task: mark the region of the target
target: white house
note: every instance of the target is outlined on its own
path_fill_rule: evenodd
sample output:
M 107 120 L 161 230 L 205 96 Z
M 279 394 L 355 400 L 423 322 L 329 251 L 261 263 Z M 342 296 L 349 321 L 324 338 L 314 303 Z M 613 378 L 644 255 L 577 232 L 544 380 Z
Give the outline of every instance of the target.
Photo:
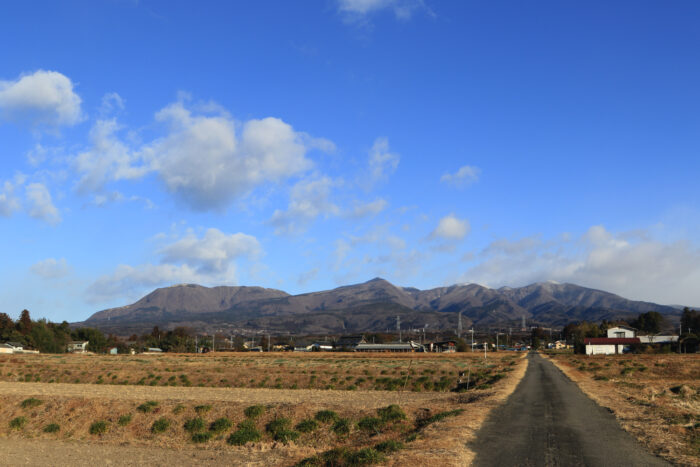
M 630 327 L 621 325 L 607 329 L 607 338 L 636 338 L 636 330 Z
M 77 353 L 86 353 L 87 351 L 87 346 L 89 343 L 89 341 L 71 341 L 68 345 L 68 352 Z

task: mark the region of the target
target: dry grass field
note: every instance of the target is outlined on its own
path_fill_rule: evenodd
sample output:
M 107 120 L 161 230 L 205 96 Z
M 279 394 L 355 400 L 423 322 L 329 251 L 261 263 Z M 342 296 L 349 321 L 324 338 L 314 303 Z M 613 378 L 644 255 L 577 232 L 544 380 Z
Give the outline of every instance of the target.
M 31 439 L 33 450 L 41 451 L 41 446 L 55 454 L 94 447 L 131 463 L 153 463 L 154 453 L 160 452 L 168 464 L 178 463 L 201 452 L 209 452 L 211 464 L 229 463 L 232 455 L 240 465 L 364 465 L 381 462 L 391 464 L 424 460 L 438 454 L 445 459 L 443 465 L 463 465 L 471 456 L 464 445 L 492 408 L 511 392 L 526 370 L 524 354 L 490 354 L 486 362 L 480 354 L 425 355 L 289 354 L 240 354 L 139 356 L 15 355 L 0 357 L 0 443 L 7 452 Z M 470 390 L 454 392 L 460 370 L 469 374 Z M 61 449 L 71 442 L 77 447 Z
M 700 465 L 700 355 L 638 355 L 592 356 L 565 354 L 549 354 L 554 363 L 582 388 L 585 393 L 602 406 L 608 408 L 615 414 L 623 428 L 630 432 L 653 452 L 676 464 L 685 465 Z

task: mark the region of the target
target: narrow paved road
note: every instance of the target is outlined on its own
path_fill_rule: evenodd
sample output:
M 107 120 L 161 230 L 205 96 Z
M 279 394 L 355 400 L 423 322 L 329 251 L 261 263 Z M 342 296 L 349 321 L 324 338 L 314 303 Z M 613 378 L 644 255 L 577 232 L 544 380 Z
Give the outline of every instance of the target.
M 517 388 L 504 405 L 494 410 L 477 434 L 475 442 L 470 446 L 477 454 L 473 465 L 480 466 L 665 466 L 669 464 L 645 451 L 639 443 L 620 427 L 612 414 L 592 401 L 554 365 L 534 352 L 528 356 L 530 360 L 527 372 Z

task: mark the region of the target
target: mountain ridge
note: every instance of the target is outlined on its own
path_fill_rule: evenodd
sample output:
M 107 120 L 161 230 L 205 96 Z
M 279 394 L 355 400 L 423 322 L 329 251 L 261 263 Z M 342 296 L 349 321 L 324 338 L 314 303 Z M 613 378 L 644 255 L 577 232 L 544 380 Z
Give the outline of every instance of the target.
M 395 319 L 398 314 L 405 326 L 417 328 L 428 326 L 432 329 L 454 329 L 461 312 L 464 329 L 473 326 L 519 326 L 524 315 L 530 325 L 561 326 L 575 320 L 632 319 L 642 312 L 658 311 L 674 322 L 681 313 L 677 308 L 648 302 L 629 300 L 612 293 L 567 283 L 541 282 L 521 287 L 504 287 L 494 289 L 477 284 L 460 284 L 424 290 L 411 287 L 399 287 L 382 278 L 375 278 L 362 283 L 342 286 L 328 290 L 291 295 L 281 290 L 252 286 L 230 286 L 206 287 L 195 284 L 182 284 L 156 289 L 131 305 L 98 311 L 81 324 L 117 333 L 146 331 L 155 326 L 166 328 L 186 326 L 205 331 L 212 328 L 219 329 L 223 326 L 231 330 L 264 330 L 270 332 L 317 333 L 368 332 L 395 328 Z

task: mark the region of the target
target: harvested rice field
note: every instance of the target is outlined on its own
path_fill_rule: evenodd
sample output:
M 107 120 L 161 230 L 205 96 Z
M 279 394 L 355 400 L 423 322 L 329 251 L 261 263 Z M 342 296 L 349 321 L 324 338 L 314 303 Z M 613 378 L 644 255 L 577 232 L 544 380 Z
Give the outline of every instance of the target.
M 348 354 L 328 353 L 217 353 L 203 355 L 179 354 L 120 356 L 90 355 L 14 355 L 0 357 L 0 381 L 114 385 L 296 389 L 384 390 L 421 392 L 426 391 L 446 392 L 453 388 L 458 380 L 458 372 L 472 370 L 472 380 L 476 386 L 488 384 L 493 377 L 518 357 L 514 354 L 505 357 L 489 358 L 484 365 L 483 354 Z
M 491 409 L 507 397 L 525 372 L 527 361 L 520 354 L 500 353 L 484 357 L 477 354 L 430 355 L 280 354 L 240 354 L 132 356 L 52 355 L 12 355 L 0 358 L 0 446 L 17 464 L 42 465 L 46 458 L 36 453 L 49 452 L 74 465 L 87 465 L 93 460 L 75 453 L 93 451 L 111 465 L 170 465 L 180 463 L 259 465 L 363 465 L 420 462 L 440 454 L 446 465 L 465 465 L 471 455 L 465 445 Z M 455 392 L 460 371 L 470 386 Z

